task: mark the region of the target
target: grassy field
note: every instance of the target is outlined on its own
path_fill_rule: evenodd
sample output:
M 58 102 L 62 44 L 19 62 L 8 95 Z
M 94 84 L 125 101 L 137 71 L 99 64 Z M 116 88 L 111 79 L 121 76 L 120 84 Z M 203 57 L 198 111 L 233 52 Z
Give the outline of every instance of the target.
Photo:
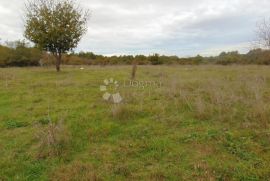
M 84 71 L 76 67 L 64 67 L 62 73 L 56 73 L 54 68 L 14 68 L 0 69 L 0 180 L 125 180 L 270 180 L 270 67 L 264 66 L 151 66 L 139 67 L 137 80 L 161 82 L 161 86 L 135 87 L 123 86 L 124 81 L 129 79 L 131 67 L 123 66 L 116 67 L 85 67 Z M 117 105 L 102 99 L 103 93 L 99 90 L 104 80 L 112 77 L 120 83 L 119 91 L 124 99 L 122 103 Z

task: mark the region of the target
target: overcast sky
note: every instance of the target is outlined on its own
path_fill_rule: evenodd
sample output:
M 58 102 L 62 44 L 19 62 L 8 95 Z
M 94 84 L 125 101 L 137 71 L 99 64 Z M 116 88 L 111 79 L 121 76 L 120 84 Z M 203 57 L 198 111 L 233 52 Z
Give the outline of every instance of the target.
M 157 53 L 170 55 L 189 56 L 200 54 L 203 55 L 214 55 L 222 51 L 237 50 L 244 52 L 251 48 L 251 41 L 255 39 L 255 32 L 256 22 L 265 17 L 270 17 L 270 0 L 184 0 L 76 0 L 84 7 L 90 9 L 92 13 L 87 34 L 82 40 L 77 50 L 91 51 L 100 54 L 109 55 L 118 54 L 146 54 Z M 23 22 L 22 18 L 24 5 L 24 0 L 0 0 L 0 37 L 2 42 L 7 40 L 11 41 L 23 38 Z

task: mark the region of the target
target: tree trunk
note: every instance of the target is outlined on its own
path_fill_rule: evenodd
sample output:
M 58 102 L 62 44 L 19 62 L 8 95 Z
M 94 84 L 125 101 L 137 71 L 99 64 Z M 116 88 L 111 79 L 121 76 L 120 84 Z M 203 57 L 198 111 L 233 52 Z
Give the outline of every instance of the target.
M 136 76 L 137 66 L 137 62 L 135 59 L 132 64 L 132 72 L 131 79 L 134 80 Z
M 60 68 L 62 55 L 60 53 L 57 57 L 56 55 L 56 71 L 59 72 L 60 72 Z

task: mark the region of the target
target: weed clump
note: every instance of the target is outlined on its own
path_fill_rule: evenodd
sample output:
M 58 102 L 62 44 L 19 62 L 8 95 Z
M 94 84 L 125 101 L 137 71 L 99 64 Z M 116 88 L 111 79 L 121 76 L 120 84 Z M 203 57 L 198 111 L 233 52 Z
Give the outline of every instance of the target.
M 65 152 L 67 149 L 69 143 L 70 137 L 70 135 L 66 127 L 64 126 L 63 121 L 60 121 L 56 123 L 50 122 L 45 129 L 41 129 L 41 131 L 37 134 L 37 138 L 39 142 L 38 148 L 38 152 L 37 156 L 38 158 L 42 158 L 58 156 L 62 156 Z
M 29 124 L 27 122 L 23 122 L 14 120 L 9 120 L 5 122 L 5 127 L 8 129 L 14 129 L 18 128 L 27 127 Z
M 127 107 L 123 104 L 115 104 L 111 106 L 111 113 L 112 117 L 116 119 L 123 120 L 129 119 L 132 115 L 132 111 L 127 108 L 129 107 Z
M 81 161 L 77 161 L 67 166 L 66 165 L 59 168 L 51 175 L 51 180 L 54 181 L 74 181 L 78 180 L 83 181 L 96 181 L 100 180 L 96 174 L 92 165 L 80 162 Z

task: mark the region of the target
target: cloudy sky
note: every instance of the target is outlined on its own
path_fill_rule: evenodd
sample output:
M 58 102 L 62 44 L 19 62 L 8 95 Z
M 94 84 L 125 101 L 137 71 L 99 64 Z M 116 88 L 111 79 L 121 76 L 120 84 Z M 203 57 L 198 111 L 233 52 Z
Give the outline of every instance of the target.
M 224 51 L 237 50 L 244 52 L 251 48 L 251 43 L 255 38 L 255 33 L 256 22 L 265 17 L 269 17 L 270 0 L 186 0 L 76 0 L 84 7 L 90 9 L 92 13 L 87 34 L 82 40 L 77 50 L 91 51 L 96 53 L 105 55 L 124 54 L 146 54 L 157 53 L 169 55 L 190 56 L 199 54 L 204 55 L 214 55 Z M 7 40 L 11 41 L 23 38 L 23 17 L 24 0 L 0 0 L 0 33 L 1 43 Z

